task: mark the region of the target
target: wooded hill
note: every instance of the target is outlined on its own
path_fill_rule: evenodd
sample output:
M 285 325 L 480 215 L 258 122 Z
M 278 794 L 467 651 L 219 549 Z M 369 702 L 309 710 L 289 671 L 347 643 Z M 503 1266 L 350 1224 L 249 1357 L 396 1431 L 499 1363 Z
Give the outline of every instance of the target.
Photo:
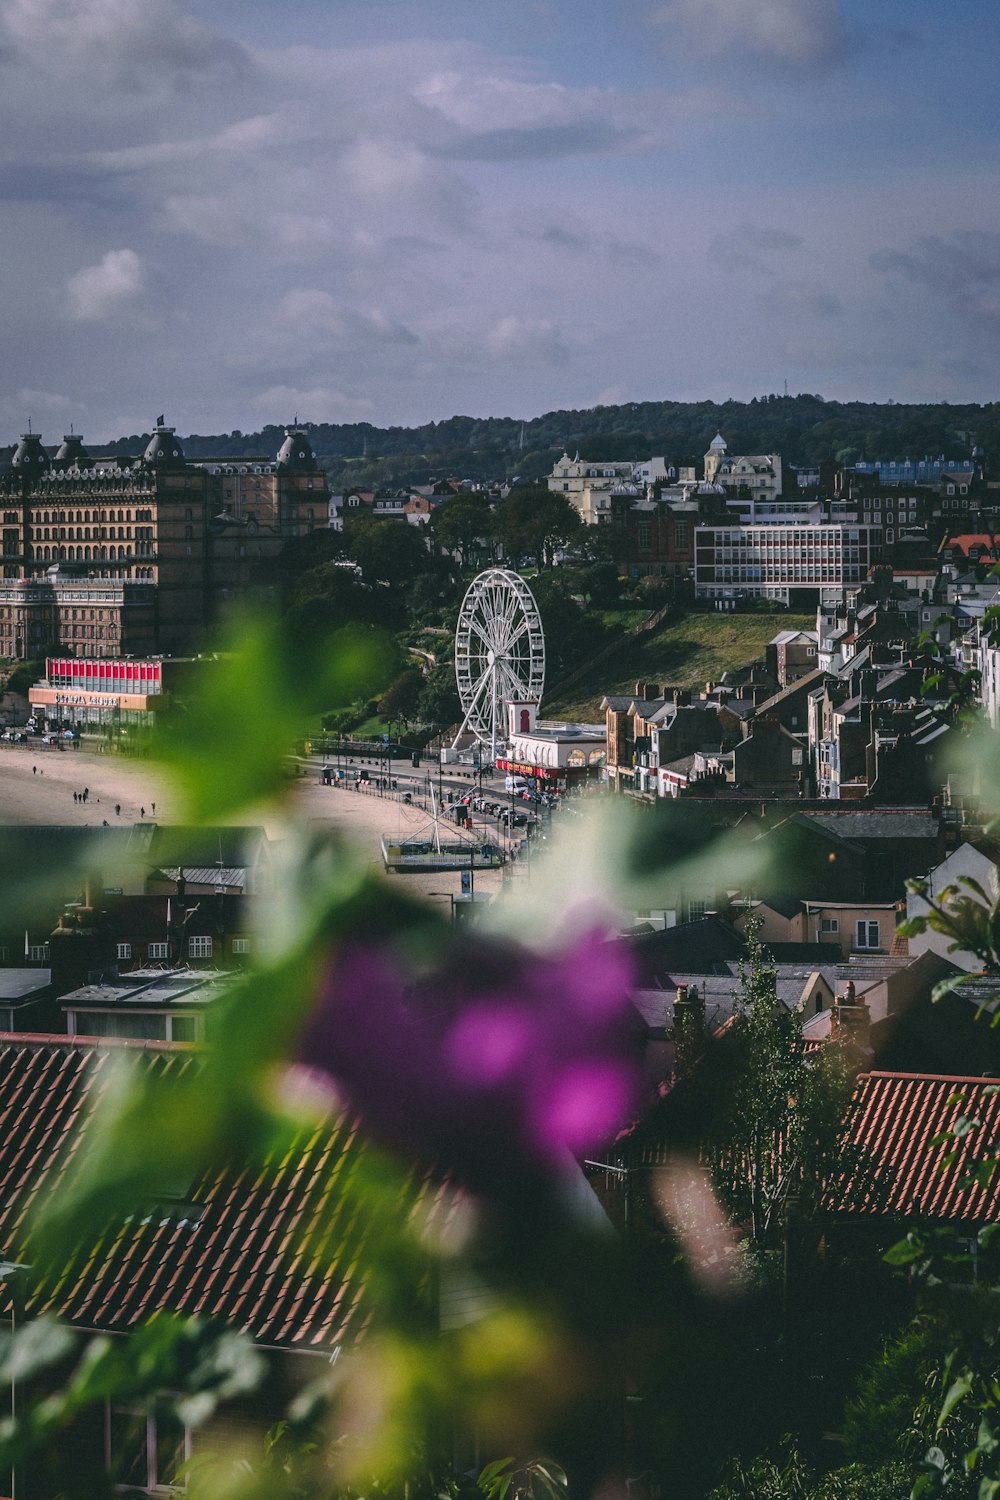
M 777 451 L 787 464 L 814 464 L 827 458 L 845 462 L 945 456 L 950 459 L 967 458 L 974 443 L 982 444 L 991 459 L 1000 453 L 1000 402 L 983 405 L 908 405 L 826 401 L 819 395 L 802 394 L 795 396 L 766 396 L 747 402 L 649 402 L 551 412 L 533 419 L 456 417 L 415 427 L 377 427 L 367 423 L 304 424 L 319 460 L 336 488 L 351 485 L 370 487 L 420 483 L 447 476 L 486 480 L 542 478 L 565 449 L 584 458 L 618 460 L 664 455 L 675 462 L 699 467 L 711 439 L 721 430 L 731 453 Z M 188 458 L 273 456 L 282 442 L 283 428 L 271 424 L 257 432 L 182 436 L 181 441 Z M 100 451 L 117 454 L 141 453 L 150 434 L 134 434 L 107 445 Z

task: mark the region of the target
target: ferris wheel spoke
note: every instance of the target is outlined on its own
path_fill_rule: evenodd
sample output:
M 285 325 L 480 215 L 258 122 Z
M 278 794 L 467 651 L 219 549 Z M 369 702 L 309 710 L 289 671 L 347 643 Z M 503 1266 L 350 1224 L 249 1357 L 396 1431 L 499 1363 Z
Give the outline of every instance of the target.
M 494 619 L 487 617 L 483 619 L 475 619 L 472 623 L 472 628 L 488 650 L 496 651 L 498 646 L 497 635 L 497 624 Z
M 526 619 L 504 643 L 502 649 L 505 656 L 509 654 L 512 648 L 518 640 L 529 631 L 529 625 Z
M 526 684 L 520 681 L 515 674 L 511 671 L 506 663 L 499 663 L 500 669 L 506 684 L 507 691 L 504 696 L 520 701 L 526 696 Z
M 506 568 L 487 569 L 470 583 L 461 607 L 456 632 L 456 679 L 464 716 L 454 746 L 467 729 L 483 744 L 507 738 L 506 702 L 540 699 L 544 678 L 544 643 L 537 605 L 528 586 L 516 571 Z

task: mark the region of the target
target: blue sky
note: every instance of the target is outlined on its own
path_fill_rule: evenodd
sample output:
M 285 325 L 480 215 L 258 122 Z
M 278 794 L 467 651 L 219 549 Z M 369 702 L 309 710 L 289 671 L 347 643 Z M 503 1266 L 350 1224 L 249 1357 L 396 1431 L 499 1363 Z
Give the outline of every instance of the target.
M 72 425 L 94 441 L 146 429 L 161 410 L 181 432 L 243 430 L 292 419 L 413 423 L 459 413 L 528 416 L 553 408 L 647 399 L 745 398 L 784 388 L 866 400 L 994 400 L 1000 363 L 1000 99 L 993 83 L 1000 60 L 1000 14 L 983 0 L 941 5 L 810 0 L 502 0 L 487 7 L 468 0 L 283 0 L 0 0 L 0 315 L 5 323 L 0 381 L 0 442 L 31 424 L 55 441 Z

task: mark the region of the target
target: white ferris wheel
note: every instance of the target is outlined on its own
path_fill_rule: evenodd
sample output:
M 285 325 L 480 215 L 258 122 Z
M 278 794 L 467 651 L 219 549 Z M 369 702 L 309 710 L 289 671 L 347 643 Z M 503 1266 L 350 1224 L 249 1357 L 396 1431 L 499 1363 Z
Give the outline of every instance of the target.
M 464 718 L 453 744 L 468 730 L 493 753 L 497 744 L 507 739 L 507 705 L 510 701 L 540 704 L 545 670 L 544 636 L 537 604 L 526 582 L 514 571 L 495 567 L 478 575 L 470 585 L 460 609 L 455 640 L 456 679 Z

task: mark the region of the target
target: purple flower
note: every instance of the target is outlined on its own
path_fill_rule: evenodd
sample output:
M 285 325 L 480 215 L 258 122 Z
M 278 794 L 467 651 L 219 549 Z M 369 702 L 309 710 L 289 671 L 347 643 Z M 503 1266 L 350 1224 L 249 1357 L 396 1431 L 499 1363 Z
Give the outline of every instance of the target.
M 335 953 L 300 1055 L 303 1062 L 328 1073 L 378 1141 L 411 1157 L 433 1160 L 479 1192 L 494 1193 L 513 1180 L 559 1169 L 570 1152 L 577 1156 L 612 1136 L 635 1102 L 638 1083 L 638 1030 L 629 995 L 633 967 L 624 947 L 591 930 L 551 956 L 543 956 L 515 944 L 464 936 L 449 959 L 432 975 L 413 976 L 388 946 L 350 941 Z

